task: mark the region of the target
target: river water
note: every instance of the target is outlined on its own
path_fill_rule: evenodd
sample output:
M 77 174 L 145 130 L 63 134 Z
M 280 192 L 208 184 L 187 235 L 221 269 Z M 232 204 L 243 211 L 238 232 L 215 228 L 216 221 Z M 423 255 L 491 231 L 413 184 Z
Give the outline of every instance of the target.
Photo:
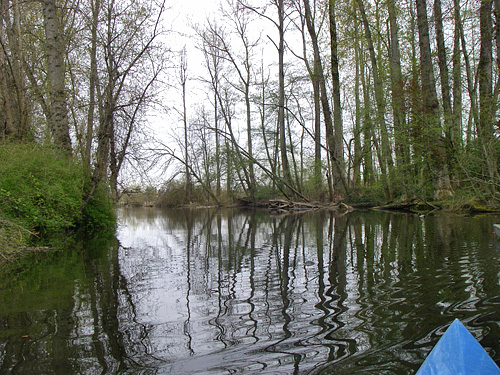
M 413 374 L 453 319 L 459 318 L 499 365 L 500 361 L 500 240 L 495 237 L 492 226 L 500 217 L 420 216 L 408 214 L 368 211 L 340 214 L 323 211 L 305 214 L 275 215 L 264 212 L 229 210 L 163 210 L 151 208 L 126 208 L 119 211 L 120 224 L 115 237 L 87 241 L 60 253 L 36 254 L 0 275 L 0 374 L 392 374 Z

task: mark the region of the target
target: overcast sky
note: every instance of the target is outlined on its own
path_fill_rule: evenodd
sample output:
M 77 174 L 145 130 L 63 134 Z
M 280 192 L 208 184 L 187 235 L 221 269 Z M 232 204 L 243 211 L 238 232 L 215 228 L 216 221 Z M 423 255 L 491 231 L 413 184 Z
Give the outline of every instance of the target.
M 199 79 L 208 75 L 205 65 L 205 59 L 202 52 L 198 50 L 196 44 L 197 40 L 193 26 L 198 25 L 203 28 L 206 23 L 207 19 L 216 20 L 221 26 L 224 22 L 219 11 L 221 3 L 225 4 L 227 0 L 167 0 L 164 16 L 165 28 L 170 31 L 164 40 L 166 47 L 173 51 L 165 79 L 167 83 L 162 88 L 162 96 L 161 100 L 163 107 L 149 113 L 148 118 L 149 126 L 153 132 L 155 138 L 160 139 L 170 147 L 177 149 L 175 138 L 179 139 L 183 133 L 182 106 L 182 93 L 179 78 L 180 52 L 185 45 L 187 51 L 188 81 L 186 87 L 187 95 L 187 112 L 188 122 L 196 116 L 197 109 L 204 106 L 207 111 L 211 110 L 212 103 L 208 96 L 210 92 L 206 84 Z M 274 45 L 268 40 L 267 35 L 271 37 L 277 37 L 275 28 L 266 20 L 260 20 L 255 16 L 252 27 L 256 38 L 261 37 L 263 41 L 260 52 L 267 56 L 267 62 L 271 61 L 278 56 Z M 234 117 L 236 129 L 238 119 Z M 268 33 L 263 31 L 269 27 Z

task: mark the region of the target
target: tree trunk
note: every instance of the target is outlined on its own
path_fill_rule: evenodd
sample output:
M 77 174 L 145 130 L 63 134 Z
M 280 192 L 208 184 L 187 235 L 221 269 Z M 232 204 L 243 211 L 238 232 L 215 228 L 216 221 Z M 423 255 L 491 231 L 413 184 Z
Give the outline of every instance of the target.
M 385 111 L 383 85 L 379 72 L 372 36 L 365 9 L 364 4 L 362 0 L 356 0 L 358 4 L 362 19 L 365 31 L 365 36 L 367 40 L 371 63 L 374 83 L 375 99 L 377 107 L 377 124 L 381 133 L 382 149 L 380 161 L 380 165 L 384 186 L 385 195 L 387 200 L 391 199 L 392 195 L 391 187 L 391 183 L 393 180 L 393 166 L 390 145 L 388 139 L 387 130 L 385 120 Z
M 403 189 L 406 189 L 408 182 L 408 177 L 406 171 L 407 167 L 410 163 L 408 135 L 406 127 L 405 104 L 405 100 L 404 85 L 401 64 L 401 58 L 399 41 L 397 20 L 394 0 L 387 0 L 387 4 L 389 16 L 390 34 L 391 79 L 391 91 L 393 113 L 395 146 L 396 164 L 402 173 L 403 177 Z
M 322 190 L 322 156 L 321 133 L 321 107 L 320 92 L 319 71 L 321 67 L 321 61 L 316 60 L 316 54 L 313 54 L 313 66 L 311 67 L 307 54 L 308 54 L 308 50 L 306 36 L 305 16 L 302 15 L 301 20 L 301 32 L 303 48 L 303 59 L 311 81 L 313 92 L 313 125 L 313 137 L 315 145 L 314 150 L 313 183 L 317 196 L 320 197 Z M 302 14 L 302 10 L 300 7 L 299 11 Z
M 343 136 L 343 130 L 340 85 L 340 80 L 338 54 L 337 29 L 335 11 L 335 0 L 329 0 L 329 22 L 330 36 L 331 58 L 332 82 L 333 108 L 334 151 L 334 155 L 336 162 L 333 169 L 333 179 L 334 189 L 338 194 L 337 199 L 340 200 L 344 198 L 347 193 L 347 187 L 344 182 L 347 177 L 345 174 Z
M 478 132 L 479 137 L 485 142 L 488 142 L 492 136 L 493 126 L 492 128 L 493 113 L 492 109 L 494 104 L 492 93 L 492 40 L 493 36 L 492 31 L 492 0 L 482 0 L 480 8 L 480 53 L 478 67 L 479 90 L 480 114 Z
M 492 40 L 493 36 L 492 27 L 492 0 L 482 0 L 480 8 L 480 54 L 478 66 L 479 92 L 480 115 L 479 120 L 478 134 L 483 151 L 488 175 L 492 193 L 495 193 L 495 187 L 494 182 L 498 174 L 494 152 L 493 142 L 494 138 L 493 133 L 493 122 L 496 110 L 494 110 L 496 102 L 492 90 Z
M 495 36 L 494 36 L 496 43 L 496 56 L 495 67 L 497 68 L 497 72 L 500 71 L 500 0 L 494 0 L 494 4 L 495 26 Z M 500 74 L 497 74 L 497 81 L 495 85 L 494 94 L 494 98 L 497 98 L 500 93 Z
M 8 56 L 6 53 L 4 47 L 0 51 L 0 88 L 1 110 L 0 114 L 1 124 L 1 139 L 4 140 L 15 136 L 16 130 L 12 110 L 13 107 L 9 93 L 9 67 Z M 1 46 L 5 46 L 7 43 L 7 30 L 6 25 L 10 24 L 9 15 L 9 1 L 0 1 L 0 40 Z
M 112 27 L 114 19 L 113 14 L 114 1 L 106 6 L 106 31 L 103 48 L 106 62 L 106 79 L 104 92 L 101 92 L 99 96 L 99 127 L 97 135 L 97 140 L 96 161 L 93 174 L 94 185 L 97 185 L 104 181 L 108 181 L 108 174 L 110 163 L 110 157 L 112 138 L 114 135 L 114 117 L 116 109 L 116 95 L 114 91 L 116 88 L 118 79 L 113 46 L 113 41 L 114 37 Z
M 453 96 L 452 119 L 451 139 L 452 147 L 455 149 L 461 149 L 463 144 L 462 139 L 462 77 L 460 51 L 460 8 L 457 0 L 456 0 L 454 6 L 454 43 L 452 60 L 453 64 L 452 72 L 453 82 Z
M 343 171 L 341 161 L 336 159 L 336 153 L 335 149 L 336 145 L 332 119 L 332 114 L 330 108 L 324 75 L 319 50 L 319 46 L 310 8 L 309 1 L 305 0 L 304 1 L 306 25 L 310 35 L 314 52 L 314 58 L 317 63 L 317 78 L 319 81 L 322 107 L 326 130 L 326 138 L 332 171 L 333 185 L 333 200 L 336 201 L 343 199 L 347 188 Z
M 97 58 L 97 31 L 101 4 L 100 0 L 91 1 L 92 14 L 91 35 L 90 65 L 89 78 L 89 107 L 87 117 L 87 129 L 86 134 L 84 156 L 83 158 L 85 167 L 90 174 L 91 167 L 92 154 L 92 143 L 94 132 L 94 125 L 97 101 L 96 100 L 96 86 L 98 83 Z
M 474 80 L 474 75 L 471 66 L 471 64 L 467 48 L 467 42 L 465 36 L 463 25 L 461 20 L 460 11 L 460 0 L 454 0 L 455 18 L 456 25 L 459 29 L 460 43 L 465 65 L 466 72 L 467 86 L 467 90 L 469 95 L 470 103 L 471 121 L 469 121 L 468 127 L 470 127 L 472 121 L 476 128 L 479 127 L 479 111 L 477 101 L 477 95 Z M 468 144 L 472 136 L 472 132 L 469 128 L 466 135 L 467 143 Z
M 359 46 L 359 32 L 358 23 L 355 19 L 354 24 L 354 34 L 355 72 L 354 94 L 355 98 L 355 114 L 354 137 L 354 154 L 352 159 L 353 166 L 352 179 L 352 183 L 355 187 L 361 183 L 361 163 L 363 159 L 362 155 L 361 136 L 362 132 L 361 123 L 361 118 L 362 114 L 361 105 L 360 89 L 361 81 L 361 59 L 360 55 L 361 53 Z
M 63 28 L 58 17 L 55 0 L 43 0 L 42 3 L 45 34 L 46 38 L 47 74 L 48 93 L 50 98 L 51 106 L 48 121 L 55 144 L 68 152 L 71 152 L 71 141 L 69 133 L 69 125 L 67 113 L 67 102 L 65 90 L 65 67 L 64 58 L 66 54 L 65 47 L 65 40 L 63 32 Z
M 321 111 L 320 92 L 319 81 L 317 77 L 319 69 L 318 64 L 319 62 L 314 57 L 314 64 L 312 77 L 311 77 L 313 89 L 314 113 L 314 140 L 315 144 L 314 163 L 314 184 L 317 189 L 318 194 L 322 189 L 322 180 L 323 182 L 322 173 L 322 166 L 321 143 Z
M 262 136 L 264 147 L 269 165 L 273 176 L 277 176 L 276 164 L 273 156 L 275 152 L 271 152 L 267 134 L 266 123 L 266 111 L 267 103 L 266 96 L 268 79 L 264 76 L 264 62 L 262 59 L 261 64 L 262 64 L 260 69 L 261 77 L 261 86 L 259 102 L 260 124 Z M 273 191 L 276 186 L 275 183 L 275 179 L 273 179 Z
M 24 141 L 30 139 L 30 118 L 29 103 L 26 93 L 27 89 L 25 79 L 26 75 L 23 69 L 23 63 L 25 60 L 23 48 L 23 41 L 21 27 L 21 16 L 19 0 L 3 0 L 0 4 L 0 41 L 2 47 L 0 53 L 0 91 L 1 107 L 2 111 L 0 116 L 2 123 L 0 127 L 2 138 L 7 138 Z
M 181 53 L 180 69 L 180 73 L 179 78 L 182 89 L 183 120 L 184 140 L 184 148 L 185 170 L 185 198 L 188 203 L 191 198 L 191 192 L 192 186 L 190 170 L 189 154 L 188 129 L 186 99 L 187 68 L 187 58 L 186 49 L 184 48 Z
M 442 104 L 444 113 L 445 135 L 449 141 L 451 139 L 451 116 L 452 112 L 450 90 L 449 76 L 446 58 L 446 50 L 444 36 L 441 5 L 441 0 L 434 0 L 434 15 L 436 31 L 436 36 L 438 61 L 440 76 L 442 99 Z
M 371 186 L 375 181 L 372 149 L 373 127 L 371 112 L 371 103 L 367 81 L 365 75 L 365 69 L 366 61 L 364 58 L 363 50 L 360 54 L 360 60 L 361 72 L 360 76 L 363 93 L 363 141 L 363 181 L 365 186 Z
M 424 159 L 429 167 L 429 177 L 432 181 L 434 188 L 434 194 L 436 198 L 443 198 L 451 194 L 451 189 L 446 160 L 446 156 L 442 134 L 439 111 L 439 104 L 436 91 L 436 87 L 431 54 L 426 2 L 425 0 L 416 0 L 418 32 L 419 38 L 422 94 L 423 98 L 422 107 L 422 119 L 421 124 L 423 137 L 421 145 L 421 151 L 425 153 Z
M 434 15 L 436 31 L 436 39 L 441 88 L 443 113 L 444 117 L 445 150 L 446 154 L 446 165 L 449 166 L 456 151 L 452 146 L 453 142 L 453 121 L 448 68 L 446 56 L 447 52 L 446 52 L 441 5 L 441 0 L 434 0 Z M 451 168 L 448 168 L 448 173 L 450 173 Z M 451 184 L 450 182 L 449 187 L 451 192 Z
M 221 154 L 220 139 L 219 118 L 218 103 L 216 95 L 214 93 L 214 115 L 215 137 L 215 144 L 216 150 L 215 148 L 216 166 L 216 194 L 219 198 L 221 194 Z M 216 76 L 215 87 L 217 91 L 218 85 L 218 79 Z
M 287 153 L 286 137 L 285 130 L 285 117 L 284 113 L 285 93 L 284 61 L 284 19 L 285 15 L 284 8 L 284 0 L 278 0 L 277 2 L 279 23 L 278 21 L 279 41 L 278 54 L 279 59 L 278 63 L 279 73 L 279 87 L 278 110 L 279 147 L 280 151 L 283 175 L 283 178 L 286 184 L 291 185 L 292 181 Z

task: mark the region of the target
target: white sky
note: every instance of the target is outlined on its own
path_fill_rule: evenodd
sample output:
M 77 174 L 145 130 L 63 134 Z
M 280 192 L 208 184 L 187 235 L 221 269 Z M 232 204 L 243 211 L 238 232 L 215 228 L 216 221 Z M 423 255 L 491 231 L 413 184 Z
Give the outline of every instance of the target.
M 201 74 L 205 72 L 203 55 L 196 47 L 193 26 L 197 24 L 203 24 L 215 14 L 219 8 L 220 0 L 171 0 L 165 13 L 166 27 L 172 31 L 167 38 L 166 42 L 168 46 L 172 51 L 179 52 L 186 46 L 187 53 L 188 77 L 189 81 L 187 84 L 188 107 L 200 102 L 200 100 L 193 97 L 192 92 L 196 90 L 196 84 L 195 79 Z M 173 72 L 171 72 L 169 82 L 180 90 L 178 65 L 180 57 L 174 55 L 172 63 L 178 68 Z M 179 94 L 176 98 L 180 109 L 181 98 L 179 90 Z

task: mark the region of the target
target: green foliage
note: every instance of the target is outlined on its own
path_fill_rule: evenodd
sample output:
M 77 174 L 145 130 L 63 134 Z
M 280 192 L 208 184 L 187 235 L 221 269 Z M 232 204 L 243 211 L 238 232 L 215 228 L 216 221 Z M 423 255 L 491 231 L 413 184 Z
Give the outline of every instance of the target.
M 33 143 L 28 144 L 4 144 L 0 146 L 0 196 L 0 209 L 5 219 L 9 220 L 26 228 L 34 229 L 42 234 L 59 229 L 74 227 L 79 218 L 82 201 L 83 171 L 69 157 L 52 148 L 42 147 Z
M 268 184 L 270 185 L 262 185 L 257 187 L 254 196 L 256 201 L 262 201 L 269 200 L 275 198 L 280 195 L 280 194 L 277 188 L 273 187 L 272 183 Z
M 92 232 L 98 229 L 109 228 L 115 228 L 116 222 L 115 205 L 108 188 L 105 184 L 101 184 L 96 187 L 94 191 L 88 199 L 84 207 L 79 225 L 87 231 Z
M 67 238 L 59 234 L 80 227 L 93 230 L 99 227 L 107 227 L 114 228 L 116 220 L 114 213 L 114 204 L 107 189 L 98 187 L 87 200 L 85 191 L 86 181 L 84 170 L 68 155 L 54 148 L 41 146 L 35 143 L 23 144 L 0 143 L 0 223 L 0 258 L 7 258 L 33 244 L 34 235 L 53 246 L 58 247 L 60 239 Z
M 319 180 L 312 174 L 306 177 L 305 181 L 303 183 L 302 188 L 304 195 L 310 199 L 318 201 L 326 201 L 329 199 L 328 192 L 328 186 L 326 181 Z
M 379 204 L 386 201 L 385 200 L 384 188 L 381 181 L 372 186 L 366 187 L 359 187 L 351 189 L 349 197 L 347 199 L 348 202 L 352 204 Z

